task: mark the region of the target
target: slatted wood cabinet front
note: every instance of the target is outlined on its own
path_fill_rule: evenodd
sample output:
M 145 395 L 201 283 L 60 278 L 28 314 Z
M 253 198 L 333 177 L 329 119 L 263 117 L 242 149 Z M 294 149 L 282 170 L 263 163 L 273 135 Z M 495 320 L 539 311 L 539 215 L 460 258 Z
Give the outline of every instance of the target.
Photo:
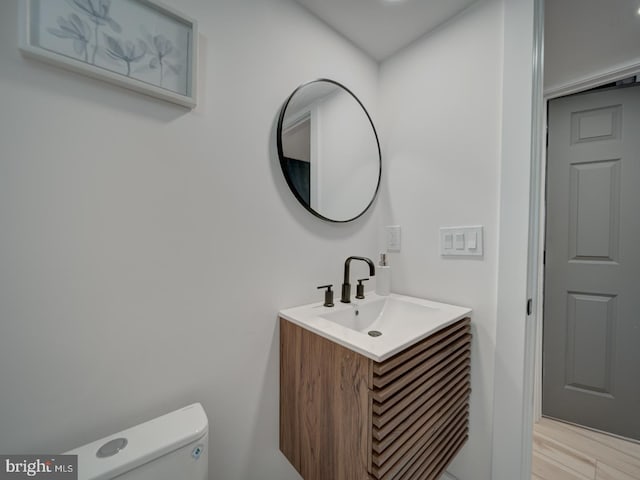
M 377 362 L 280 318 L 280 449 L 305 480 L 431 480 L 439 477 L 467 439 L 470 389 L 470 319 L 466 318 L 448 326 L 383 362 Z

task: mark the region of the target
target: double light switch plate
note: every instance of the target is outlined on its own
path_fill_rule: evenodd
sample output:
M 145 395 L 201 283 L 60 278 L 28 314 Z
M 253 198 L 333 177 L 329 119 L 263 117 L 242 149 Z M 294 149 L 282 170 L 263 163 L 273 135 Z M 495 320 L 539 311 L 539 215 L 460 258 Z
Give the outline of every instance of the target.
M 483 226 L 463 226 L 459 227 L 440 227 L 440 250 L 441 256 L 483 256 Z

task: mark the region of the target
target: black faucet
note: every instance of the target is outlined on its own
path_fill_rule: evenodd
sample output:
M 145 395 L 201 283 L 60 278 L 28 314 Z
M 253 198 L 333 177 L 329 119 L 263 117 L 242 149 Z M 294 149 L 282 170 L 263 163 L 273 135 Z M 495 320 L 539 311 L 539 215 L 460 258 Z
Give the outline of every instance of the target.
M 351 286 L 349 282 L 350 270 L 350 264 L 351 260 L 360 260 L 366 262 L 369 266 L 369 276 L 375 276 L 375 267 L 373 262 L 370 258 L 355 256 L 351 256 L 346 259 L 344 269 L 344 281 L 342 285 L 342 290 L 341 303 L 350 303 L 351 290 Z

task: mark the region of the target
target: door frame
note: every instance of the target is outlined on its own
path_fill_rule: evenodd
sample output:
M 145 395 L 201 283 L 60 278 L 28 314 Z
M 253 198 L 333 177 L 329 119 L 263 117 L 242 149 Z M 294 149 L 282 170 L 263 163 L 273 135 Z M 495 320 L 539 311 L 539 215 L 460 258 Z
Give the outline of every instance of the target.
M 497 298 L 494 369 L 492 461 L 492 480 L 531 480 L 531 466 L 533 435 L 533 403 L 535 352 L 535 332 L 533 318 L 527 307 L 537 283 L 530 278 L 537 272 L 531 265 L 537 265 L 536 235 L 532 236 L 531 219 L 537 217 L 538 168 L 542 135 L 543 79 L 544 0 L 509 0 L 503 2 L 504 48 L 503 52 L 501 161 L 499 207 Z
M 535 280 L 536 288 L 533 299 L 534 305 L 535 343 L 534 402 L 533 419 L 534 423 L 540 420 L 542 416 L 542 401 L 543 331 L 544 295 L 544 258 L 546 227 L 546 187 L 547 149 L 546 143 L 548 124 L 547 114 L 549 101 L 565 96 L 586 91 L 596 87 L 624 79 L 634 75 L 640 75 L 640 59 L 623 65 L 619 65 L 587 75 L 565 84 L 544 89 L 544 106 L 542 118 L 542 136 L 539 140 L 542 145 L 539 157 L 538 173 L 540 180 L 538 185 L 534 185 L 532 177 L 532 191 L 537 190 L 537 213 L 532 210 L 531 223 L 531 230 L 537 239 L 537 245 L 531 245 L 529 253 L 530 264 L 535 270 Z

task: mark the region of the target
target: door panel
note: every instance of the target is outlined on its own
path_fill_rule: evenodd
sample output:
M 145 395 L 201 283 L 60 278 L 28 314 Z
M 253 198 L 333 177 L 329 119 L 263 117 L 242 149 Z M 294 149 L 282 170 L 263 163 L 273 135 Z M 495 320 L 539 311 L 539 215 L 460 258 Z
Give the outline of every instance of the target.
M 570 165 L 570 191 L 569 236 L 570 260 L 617 261 L 619 230 L 620 187 L 620 159 L 584 163 L 578 163 Z
M 570 96 L 549 103 L 549 128 L 545 286 L 543 349 L 543 415 L 640 440 L 640 86 Z
M 615 307 L 616 297 L 601 295 L 591 295 L 569 292 L 568 297 L 567 327 L 568 337 L 566 355 L 566 385 L 581 390 L 585 393 L 611 394 L 612 388 L 612 358 L 615 346 L 612 344 L 616 312 Z

